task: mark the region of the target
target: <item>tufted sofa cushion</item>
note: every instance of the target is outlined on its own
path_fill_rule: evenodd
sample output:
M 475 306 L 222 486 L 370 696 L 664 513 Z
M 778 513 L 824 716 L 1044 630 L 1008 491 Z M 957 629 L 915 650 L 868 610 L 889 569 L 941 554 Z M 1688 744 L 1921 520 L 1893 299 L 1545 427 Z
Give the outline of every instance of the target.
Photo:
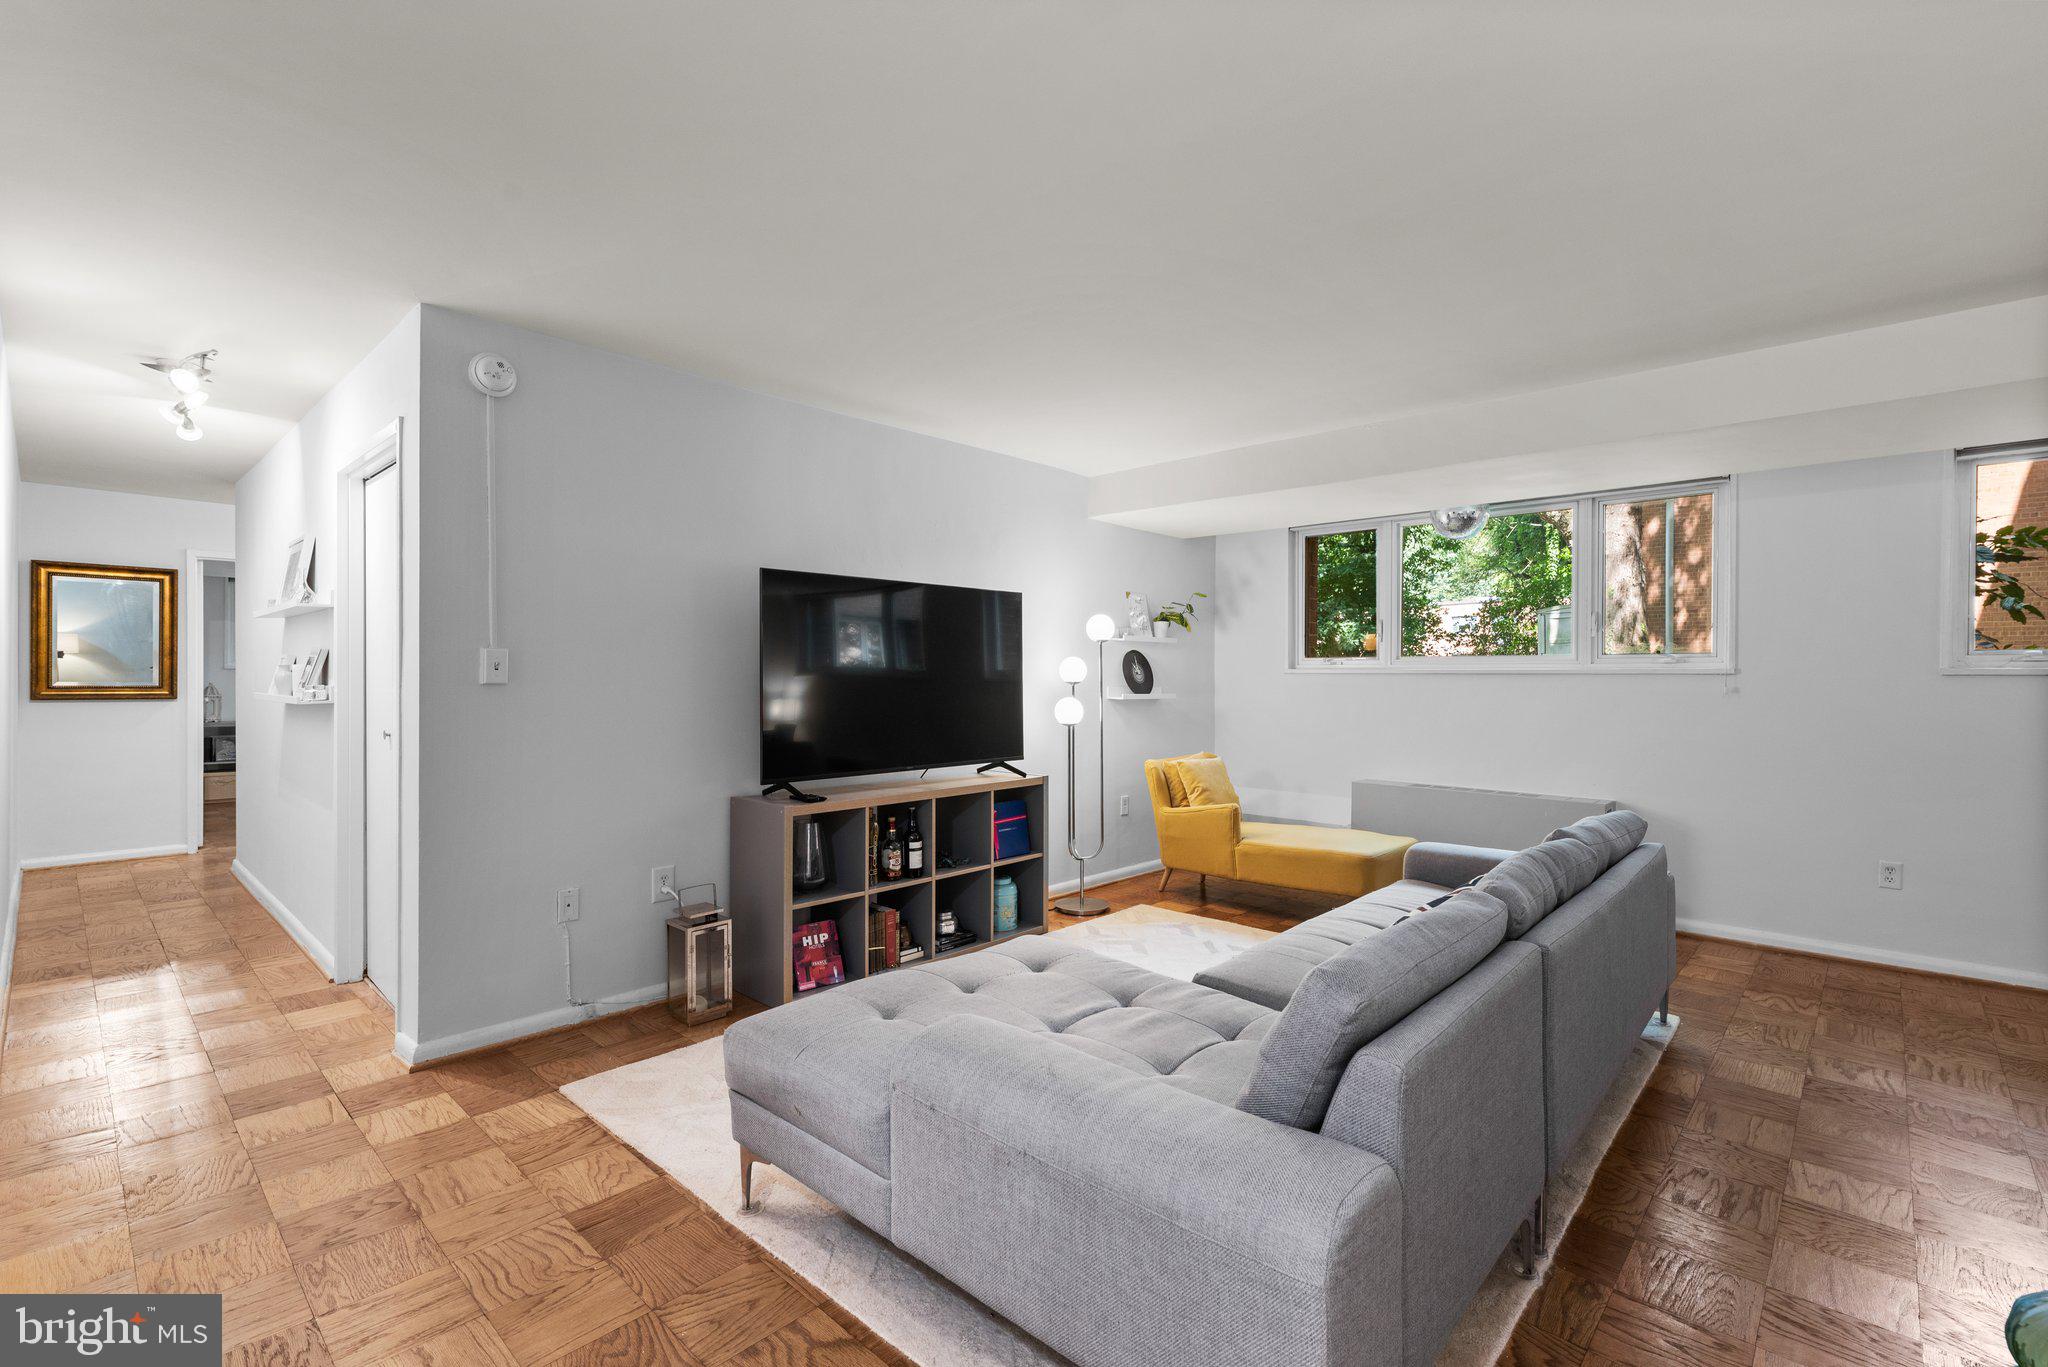
M 904 968 L 837 987 L 737 1022 L 723 1036 L 729 1088 L 885 1178 L 890 1172 L 889 1107 L 894 1068 L 905 1047 L 923 1031 L 964 1016 L 983 1016 L 1040 1035 L 1123 1067 L 1137 1077 L 1157 1078 L 1224 1106 L 1232 1106 L 1243 1089 L 1277 1013 L 1265 1007 L 1034 935 L 968 955 Z

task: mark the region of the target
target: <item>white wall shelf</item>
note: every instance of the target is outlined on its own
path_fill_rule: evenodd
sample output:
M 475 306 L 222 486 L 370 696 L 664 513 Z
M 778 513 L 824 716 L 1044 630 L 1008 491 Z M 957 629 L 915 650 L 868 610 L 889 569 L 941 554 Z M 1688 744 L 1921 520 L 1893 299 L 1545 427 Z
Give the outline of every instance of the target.
M 331 601 L 317 598 L 306 602 L 270 607 L 255 613 L 255 617 L 260 619 L 277 618 L 286 618 L 331 610 L 333 606 Z
M 1177 695 L 1169 692 L 1165 693 L 1157 692 L 1146 694 L 1120 693 L 1111 692 L 1105 694 L 1106 701 L 1121 702 L 1142 702 L 1175 700 Z
M 1145 637 L 1115 637 L 1104 643 L 1109 646 L 1121 646 L 1126 648 L 1161 646 L 1177 646 L 1187 644 L 1191 638 L 1185 635 L 1177 635 L 1163 638 Z
M 333 698 L 320 699 L 302 698 L 294 696 L 259 690 L 254 694 L 258 698 L 283 704 L 287 706 L 332 706 Z

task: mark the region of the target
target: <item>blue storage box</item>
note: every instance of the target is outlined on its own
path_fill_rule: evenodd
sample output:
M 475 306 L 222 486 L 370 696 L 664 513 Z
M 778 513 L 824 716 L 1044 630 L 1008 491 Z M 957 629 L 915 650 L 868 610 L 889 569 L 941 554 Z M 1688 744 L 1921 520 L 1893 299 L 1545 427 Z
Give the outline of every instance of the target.
M 1019 798 L 995 801 L 993 825 L 995 859 L 1004 859 L 1031 853 L 1033 849 L 1027 803 Z

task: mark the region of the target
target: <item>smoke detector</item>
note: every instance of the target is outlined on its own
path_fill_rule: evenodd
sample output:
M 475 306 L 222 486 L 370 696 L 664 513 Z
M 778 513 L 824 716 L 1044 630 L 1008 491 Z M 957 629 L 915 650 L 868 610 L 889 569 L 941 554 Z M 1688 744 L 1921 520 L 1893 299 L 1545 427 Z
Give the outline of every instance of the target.
M 516 370 L 506 358 L 492 353 L 480 353 L 470 358 L 468 374 L 473 386 L 488 397 L 497 398 L 509 395 L 516 386 Z

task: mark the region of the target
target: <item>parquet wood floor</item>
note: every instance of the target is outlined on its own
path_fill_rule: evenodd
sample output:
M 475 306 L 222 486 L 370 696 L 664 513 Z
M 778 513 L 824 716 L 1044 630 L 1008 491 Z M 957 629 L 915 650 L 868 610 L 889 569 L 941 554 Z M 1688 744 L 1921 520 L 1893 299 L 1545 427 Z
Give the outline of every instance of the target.
M 602 1130 L 556 1090 L 562 1083 L 717 1034 L 723 1023 L 689 1030 L 652 1008 L 412 1073 L 390 1057 L 390 1012 L 368 987 L 331 985 L 229 873 L 233 835 L 220 812 L 200 855 L 27 873 L 0 1063 L 0 1290 L 221 1291 L 231 1365 L 641 1364 L 859 1367 L 905 1360 Z M 1674 1005 L 1685 1022 L 1610 1156 L 1503 1362 L 1515 1364 L 1990 1364 L 2005 1361 L 1999 1330 L 2011 1296 L 2048 1285 L 2048 995 L 1685 939 Z M 1278 930 L 1330 900 L 1181 877 L 1164 897 L 1149 877 L 1098 889 L 1120 906 L 1147 901 Z

